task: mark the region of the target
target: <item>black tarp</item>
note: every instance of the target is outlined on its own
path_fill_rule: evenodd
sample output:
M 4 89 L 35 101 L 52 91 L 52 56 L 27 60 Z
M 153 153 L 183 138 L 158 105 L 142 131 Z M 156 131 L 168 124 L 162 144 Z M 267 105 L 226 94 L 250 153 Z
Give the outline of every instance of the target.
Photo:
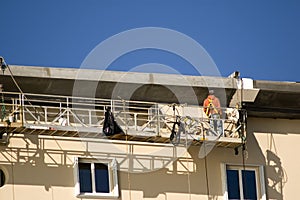
M 116 122 L 112 112 L 110 108 L 107 108 L 105 114 L 105 116 L 103 128 L 103 133 L 107 136 L 109 136 L 117 134 L 124 134 L 124 132 L 120 126 Z

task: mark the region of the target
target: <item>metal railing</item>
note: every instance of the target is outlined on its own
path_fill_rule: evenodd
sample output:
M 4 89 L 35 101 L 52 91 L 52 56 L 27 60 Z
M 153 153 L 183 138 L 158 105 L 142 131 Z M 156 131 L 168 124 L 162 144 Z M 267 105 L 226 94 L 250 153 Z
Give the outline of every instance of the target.
M 111 100 L 107 99 L 78 97 L 52 95 L 6 92 L 2 92 L 1 115 L 1 121 L 9 123 L 18 123 L 22 126 L 29 126 L 35 128 L 53 128 L 57 129 L 78 128 L 82 131 L 87 131 L 102 132 L 102 130 L 106 108 L 110 107 L 118 124 L 120 125 L 124 132 L 128 134 L 150 136 L 160 136 L 164 134 L 170 134 L 176 121 L 180 120 L 185 124 L 186 132 L 193 135 L 207 135 L 212 132 L 212 120 L 205 115 L 201 106 L 166 104 L 151 102 L 137 101 L 133 101 L 118 99 Z M 237 138 L 244 137 L 245 131 L 245 124 L 240 122 L 243 117 L 231 118 L 228 112 L 238 112 L 233 108 L 223 108 L 224 117 L 218 120 L 222 123 L 222 131 L 218 133 L 221 137 L 230 137 Z

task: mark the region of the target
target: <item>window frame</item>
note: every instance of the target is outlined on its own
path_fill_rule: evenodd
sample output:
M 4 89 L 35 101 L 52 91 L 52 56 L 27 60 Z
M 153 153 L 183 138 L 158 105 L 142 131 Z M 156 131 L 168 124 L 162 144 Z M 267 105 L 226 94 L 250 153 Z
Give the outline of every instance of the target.
M 109 198 L 114 199 L 119 198 L 119 188 L 118 183 L 117 168 L 118 168 L 116 159 L 95 159 L 85 158 L 75 157 L 74 160 L 74 166 L 75 188 L 75 193 L 76 197 L 81 198 Z M 95 170 L 94 172 L 96 162 L 97 163 L 104 164 L 108 166 L 108 179 L 109 191 L 108 193 L 104 192 L 96 192 Z M 79 167 L 79 163 L 86 163 L 91 164 L 91 170 L 92 192 L 81 192 L 80 189 Z
M 246 165 L 245 168 L 245 170 L 251 170 L 255 171 L 256 183 L 256 187 L 257 195 L 258 199 L 264 200 L 268 199 L 266 197 L 265 182 L 264 173 L 264 169 L 263 165 Z M 239 186 L 240 190 L 244 190 L 242 188 L 242 183 L 240 171 L 244 169 L 244 166 L 242 165 L 235 164 L 221 163 L 222 184 L 223 194 L 223 199 L 228 200 L 229 200 L 228 195 L 227 175 L 227 169 L 236 170 L 238 170 L 239 174 L 239 178 L 240 182 Z M 243 199 L 245 198 L 240 198 Z

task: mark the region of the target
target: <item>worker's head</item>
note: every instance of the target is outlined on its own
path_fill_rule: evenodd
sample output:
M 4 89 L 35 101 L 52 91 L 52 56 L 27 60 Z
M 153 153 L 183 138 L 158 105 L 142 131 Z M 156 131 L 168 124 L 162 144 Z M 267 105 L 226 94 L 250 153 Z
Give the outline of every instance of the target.
M 214 95 L 214 90 L 209 90 L 209 95 Z

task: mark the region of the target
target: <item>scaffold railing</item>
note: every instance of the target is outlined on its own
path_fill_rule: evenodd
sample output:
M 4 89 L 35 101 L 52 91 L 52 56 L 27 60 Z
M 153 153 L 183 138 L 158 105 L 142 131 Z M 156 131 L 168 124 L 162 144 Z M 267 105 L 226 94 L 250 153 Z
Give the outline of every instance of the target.
M 211 136 L 222 138 L 240 138 L 245 137 L 245 116 L 238 108 L 221 108 L 223 115 L 218 119 L 212 119 L 206 116 L 202 107 L 197 105 L 177 104 L 167 104 L 152 102 L 124 100 L 122 99 L 108 99 L 80 97 L 52 95 L 8 92 L 2 92 L 3 102 L 2 100 L 1 127 L 7 126 L 26 127 L 31 129 L 65 131 L 71 131 L 83 134 L 88 133 L 94 137 L 103 135 L 103 126 L 106 108 L 110 108 L 116 121 L 126 134 L 138 136 L 150 136 L 169 137 L 172 132 L 180 130 L 176 125 L 184 126 L 184 134 L 190 135 L 193 139 L 202 140 Z M 221 129 L 215 128 L 213 124 L 217 121 L 219 122 Z

